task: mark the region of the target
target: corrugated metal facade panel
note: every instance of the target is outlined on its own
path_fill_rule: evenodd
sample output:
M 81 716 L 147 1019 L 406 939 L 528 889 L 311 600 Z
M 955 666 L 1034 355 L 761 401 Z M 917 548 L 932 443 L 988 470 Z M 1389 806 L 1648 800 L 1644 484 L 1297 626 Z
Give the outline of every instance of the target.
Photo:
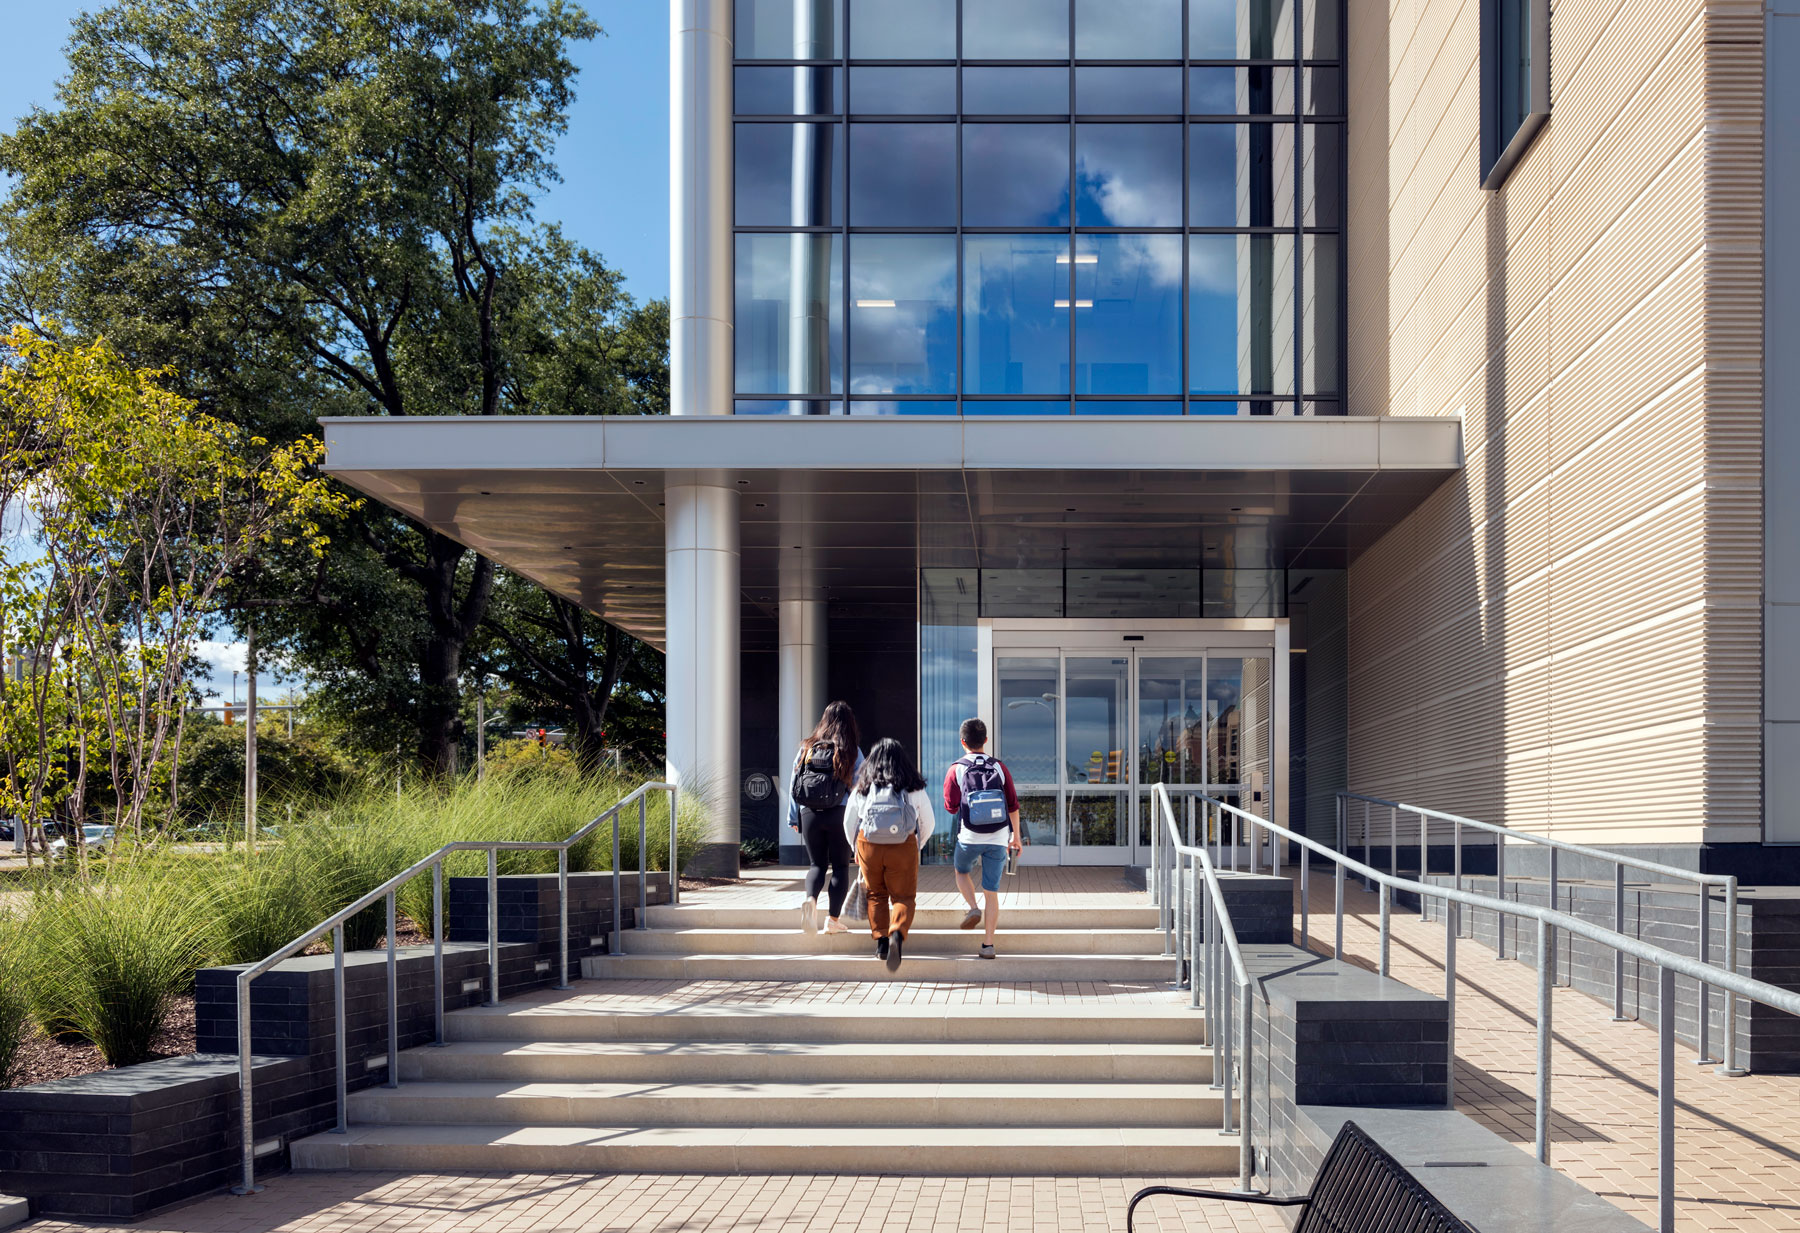
M 1497 194 L 1478 189 L 1479 5 L 1461 0 L 1400 0 L 1383 31 L 1378 13 L 1350 22 L 1350 413 L 1465 415 L 1467 469 L 1361 557 L 1348 573 L 1347 770 L 1352 786 L 1566 836 L 1607 843 L 1734 841 L 1759 835 L 1761 252 L 1761 31 L 1757 5 L 1559 0 L 1554 10 L 1553 117 Z

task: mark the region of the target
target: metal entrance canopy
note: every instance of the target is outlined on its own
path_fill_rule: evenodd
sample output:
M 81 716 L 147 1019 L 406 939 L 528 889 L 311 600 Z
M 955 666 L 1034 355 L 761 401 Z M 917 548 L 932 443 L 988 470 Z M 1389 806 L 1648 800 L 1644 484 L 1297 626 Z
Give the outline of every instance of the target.
M 805 552 L 809 579 L 838 607 L 912 614 L 918 569 L 1328 569 L 1344 567 L 1462 466 L 1462 424 L 1452 418 L 1026 417 L 593 417 L 341 418 L 324 420 L 328 473 L 656 645 L 664 643 L 664 486 L 687 479 L 730 483 L 740 491 L 742 586 L 747 604 L 773 607 L 786 553 Z

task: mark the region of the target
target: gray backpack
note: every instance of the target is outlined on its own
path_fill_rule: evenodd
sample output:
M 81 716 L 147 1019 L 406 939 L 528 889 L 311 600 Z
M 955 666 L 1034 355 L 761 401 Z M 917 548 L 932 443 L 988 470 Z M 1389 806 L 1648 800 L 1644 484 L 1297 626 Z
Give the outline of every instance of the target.
M 891 785 L 876 786 L 869 795 L 862 810 L 858 832 L 862 838 L 873 844 L 896 844 L 912 839 L 918 832 L 918 818 L 906 795 Z

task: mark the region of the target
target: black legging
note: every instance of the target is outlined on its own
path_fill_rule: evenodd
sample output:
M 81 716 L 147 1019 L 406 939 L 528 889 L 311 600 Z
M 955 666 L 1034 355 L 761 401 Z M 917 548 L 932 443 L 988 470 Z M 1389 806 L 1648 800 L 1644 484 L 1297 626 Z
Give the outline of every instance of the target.
M 806 898 L 815 901 L 822 889 L 827 891 L 829 917 L 839 917 L 850 886 L 849 869 L 852 851 L 843 831 L 844 807 L 817 813 L 803 807 L 799 810 L 802 838 L 808 854 L 810 866 L 806 879 Z

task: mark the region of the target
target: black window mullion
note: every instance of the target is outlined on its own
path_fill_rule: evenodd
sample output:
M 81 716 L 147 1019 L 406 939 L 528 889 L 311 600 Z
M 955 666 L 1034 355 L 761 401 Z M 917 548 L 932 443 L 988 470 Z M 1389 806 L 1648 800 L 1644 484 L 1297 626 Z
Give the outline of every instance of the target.
M 1305 206 L 1303 181 L 1305 133 L 1303 107 L 1304 80 L 1301 67 L 1304 49 L 1304 24 L 1307 0 L 1294 0 L 1294 71 L 1291 84 L 1294 113 L 1294 177 L 1292 203 L 1295 246 L 1293 344 L 1293 387 L 1296 414 L 1302 411 L 1305 327 L 1304 276 L 1306 259 L 1304 227 Z
M 1079 107 L 1080 101 L 1076 94 L 1077 83 L 1074 56 L 1076 45 L 1074 1 L 1067 0 L 1069 53 L 1068 70 L 1069 105 L 1071 110 L 1069 125 L 1069 168 L 1070 210 L 1068 245 L 1069 256 L 1067 297 L 1069 321 L 1069 353 L 1068 380 L 1069 415 L 1076 413 L 1074 400 L 1078 389 L 1077 318 L 1077 300 L 1076 227 L 1078 220 L 1080 194 L 1076 156 L 1078 127 L 1073 118 Z
M 956 303 L 955 307 L 956 337 L 955 379 L 953 383 L 957 414 L 964 414 L 962 399 L 965 391 L 964 334 L 964 321 L 967 298 L 965 261 L 963 164 L 964 154 L 963 127 L 963 72 L 960 66 L 963 48 L 963 0 L 955 0 L 955 47 L 959 66 L 955 71 L 956 111 L 955 124 L 956 164 Z
M 1183 66 L 1181 70 L 1182 86 L 1182 136 L 1181 155 L 1182 233 L 1180 307 L 1180 395 L 1183 416 L 1191 414 L 1191 382 L 1189 374 L 1190 350 L 1190 240 L 1187 233 L 1191 220 L 1190 207 L 1190 159 L 1192 128 L 1189 118 L 1191 107 L 1191 50 L 1190 37 L 1191 4 L 1184 3 L 1181 7 Z

